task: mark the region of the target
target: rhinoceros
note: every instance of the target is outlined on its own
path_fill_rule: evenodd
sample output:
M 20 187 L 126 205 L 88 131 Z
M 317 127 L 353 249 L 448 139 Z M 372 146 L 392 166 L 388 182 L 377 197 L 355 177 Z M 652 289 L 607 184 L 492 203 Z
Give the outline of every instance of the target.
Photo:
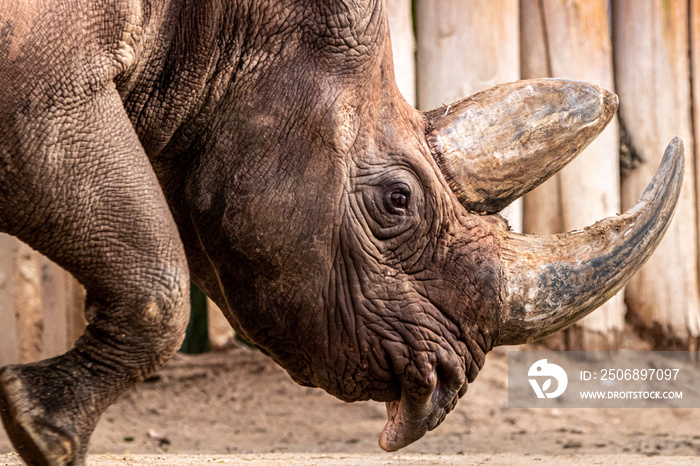
M 90 435 L 101 413 L 122 393 L 154 372 L 179 348 L 187 321 L 190 278 L 222 308 L 236 331 L 279 364 L 300 384 L 319 387 L 344 401 L 373 400 L 387 403 L 388 421 L 378 440 L 382 449 L 397 451 L 439 425 L 465 393 L 493 347 L 534 341 L 572 324 L 616 293 L 654 250 L 670 221 L 679 196 L 684 164 L 682 140 L 671 141 L 658 171 L 637 205 L 626 213 L 569 234 L 538 237 L 514 233 L 498 212 L 561 168 L 599 134 L 617 109 L 617 96 L 593 84 L 562 80 L 533 80 L 501 85 L 452 104 L 423 113 L 406 104 L 395 84 L 387 19 L 383 0 L 0 0 L 0 230 L 16 236 L 64 267 L 85 286 L 90 323 L 74 349 L 58 357 L 30 364 L 5 366 L 0 372 L 0 414 L 13 445 L 28 464 L 84 464 Z

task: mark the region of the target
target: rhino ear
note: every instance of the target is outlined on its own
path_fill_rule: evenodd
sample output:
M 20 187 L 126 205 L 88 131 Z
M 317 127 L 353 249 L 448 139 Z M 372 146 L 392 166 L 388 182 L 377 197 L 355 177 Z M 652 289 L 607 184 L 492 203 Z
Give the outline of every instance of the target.
M 475 212 L 490 214 L 498 212 L 515 200 L 536 187 L 561 169 L 585 148 L 604 128 L 617 110 L 618 100 L 616 95 L 590 83 L 556 79 L 536 79 L 499 85 L 452 104 L 426 112 L 427 130 L 426 138 L 433 156 L 459 200 L 467 208 Z

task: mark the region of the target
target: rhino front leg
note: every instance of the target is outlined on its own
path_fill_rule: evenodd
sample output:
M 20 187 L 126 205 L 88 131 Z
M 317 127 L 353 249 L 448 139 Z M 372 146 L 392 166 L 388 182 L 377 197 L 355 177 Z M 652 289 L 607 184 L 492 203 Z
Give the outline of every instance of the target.
M 16 449 L 29 465 L 84 465 L 89 438 L 102 412 L 125 390 L 150 375 L 181 346 L 188 315 L 189 279 L 183 248 L 175 225 L 157 181 L 113 85 L 109 82 L 102 90 L 46 111 L 18 110 L 11 117 L 0 111 L 0 230 L 14 234 L 70 271 L 87 289 L 86 307 L 92 321 L 74 349 L 59 357 L 31 364 L 6 366 L 0 370 L 0 412 L 5 427 Z

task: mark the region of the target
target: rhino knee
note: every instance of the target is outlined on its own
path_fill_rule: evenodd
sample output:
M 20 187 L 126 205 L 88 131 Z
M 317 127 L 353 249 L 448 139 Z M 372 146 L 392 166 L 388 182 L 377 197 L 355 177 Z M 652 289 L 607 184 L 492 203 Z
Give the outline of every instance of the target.
M 180 346 L 184 337 L 190 314 L 189 285 L 189 275 L 187 267 L 165 267 L 162 272 L 150 280 L 147 285 L 149 287 L 148 294 L 154 299 L 148 300 L 139 308 L 138 312 L 141 323 L 150 335 L 150 340 L 161 347 L 159 353 L 173 354 Z
M 101 348 L 101 341 L 112 340 L 111 346 L 139 353 L 144 358 L 150 361 L 147 365 L 162 363 L 179 349 L 183 341 L 190 313 L 189 288 L 189 273 L 186 265 L 181 263 L 149 267 L 149 271 L 131 275 L 128 284 L 110 280 L 111 292 L 104 293 L 105 288 L 88 288 L 86 315 L 89 324 L 87 333 L 91 338 L 85 341 L 91 348 L 94 344 Z

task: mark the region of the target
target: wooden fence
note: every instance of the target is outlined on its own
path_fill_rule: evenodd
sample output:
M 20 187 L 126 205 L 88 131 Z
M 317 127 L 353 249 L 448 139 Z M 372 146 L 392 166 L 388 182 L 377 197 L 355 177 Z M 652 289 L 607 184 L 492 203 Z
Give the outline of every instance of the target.
M 626 322 L 655 348 L 696 349 L 700 332 L 700 292 L 698 288 L 698 192 L 695 181 L 695 162 L 700 132 L 700 0 L 414 0 L 415 26 L 410 28 L 411 0 L 388 0 L 397 76 L 416 75 L 416 86 L 397 80 L 408 100 L 424 111 L 504 81 L 542 77 L 559 77 L 592 81 L 619 94 L 621 123 L 616 119 L 570 166 L 524 198 L 521 215 L 517 206 L 509 215 L 512 224 L 527 233 L 548 234 L 576 229 L 630 207 L 639 197 L 658 166 L 666 144 L 676 135 L 682 135 L 686 144 L 685 182 L 676 216 L 657 252 L 626 289 L 598 310 L 569 329 L 550 338 L 550 344 L 561 349 L 618 349 Z M 414 56 L 409 45 L 416 43 L 416 52 Z M 621 161 L 626 173 L 620 176 Z
M 24 244 L 9 236 L 0 233 L 0 364 L 19 362 L 28 362 L 61 354 L 71 347 L 83 330 L 85 325 L 83 314 L 84 300 L 84 291 L 77 281 L 59 267 Z
M 17 239 L 0 233 L 0 365 L 21 362 L 29 362 L 59 355 L 71 348 L 85 328 L 84 306 L 85 292 L 82 286 L 67 272 Z M 228 346 L 234 337 L 234 332 L 217 306 L 207 298 L 206 303 L 209 342 L 212 348 L 222 348 Z
M 506 213 L 514 228 L 528 233 L 547 234 L 576 229 L 632 206 L 656 170 L 666 144 L 679 133 L 687 143 L 685 183 L 676 216 L 657 252 L 623 292 L 569 330 L 549 338 L 551 346 L 568 349 L 613 349 L 619 347 L 626 323 L 656 348 L 696 349 L 700 334 L 700 291 L 698 287 L 698 205 L 700 193 L 696 188 L 696 157 L 700 141 L 700 0 L 386 0 L 392 34 L 397 81 L 407 100 L 424 111 L 500 83 L 519 79 L 551 76 L 592 81 L 620 95 L 620 120 L 615 119 L 601 136 L 567 168 L 513 206 Z M 52 356 L 70 348 L 84 326 L 82 289 L 66 272 L 12 238 L 0 235 L 0 364 Z M 209 307 L 210 337 L 214 344 L 227 344 L 233 333 L 215 307 Z

